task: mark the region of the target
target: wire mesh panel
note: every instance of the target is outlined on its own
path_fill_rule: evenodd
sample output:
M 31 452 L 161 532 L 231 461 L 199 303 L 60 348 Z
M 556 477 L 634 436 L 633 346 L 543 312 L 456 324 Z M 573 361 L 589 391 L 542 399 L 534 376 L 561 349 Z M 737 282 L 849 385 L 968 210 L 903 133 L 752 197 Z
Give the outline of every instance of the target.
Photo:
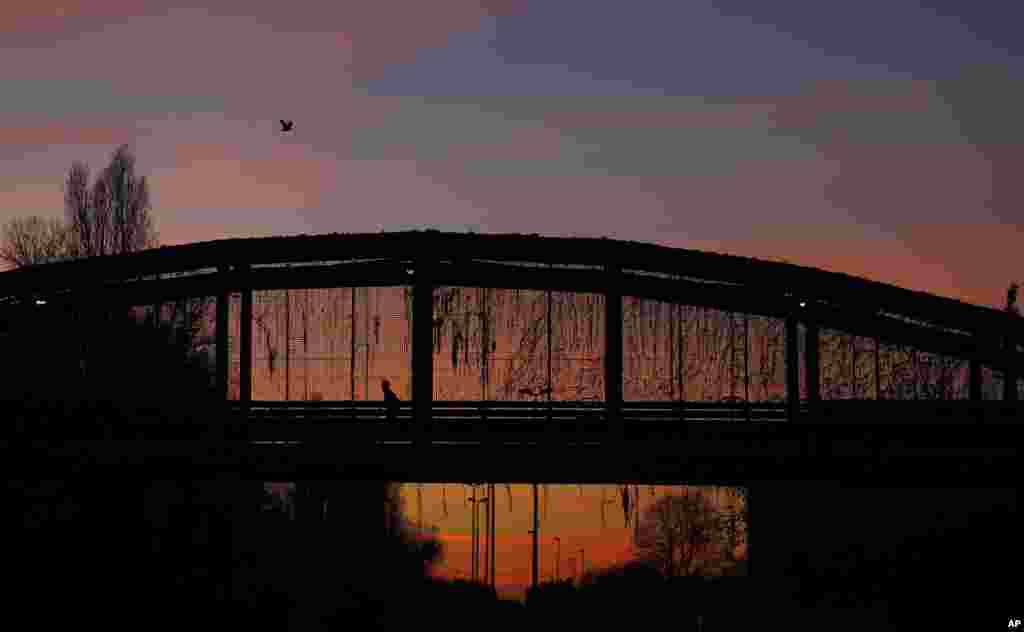
M 982 384 L 982 399 L 986 401 L 1000 401 L 1004 399 L 1005 391 L 1005 375 L 1004 371 L 992 368 L 983 364 L 981 368 Z
M 673 399 L 672 361 L 675 350 L 670 332 L 674 324 L 671 304 L 662 301 L 646 300 L 633 297 L 623 297 L 623 397 L 625 401 L 638 400 L 660 401 Z
M 234 292 L 229 294 L 228 307 L 228 331 L 227 335 L 228 355 L 228 399 L 234 401 L 240 400 L 240 377 L 241 369 L 240 346 L 241 314 L 241 293 Z
M 550 292 L 551 314 L 552 352 L 551 357 L 552 399 L 562 401 L 602 401 L 605 397 L 604 387 L 605 377 L 605 342 L 604 319 L 605 297 L 597 293 Z
M 206 368 L 211 387 L 216 386 L 216 351 L 217 329 L 216 306 L 217 300 L 215 296 L 206 296 L 190 300 L 189 307 L 192 313 L 190 320 L 192 328 L 190 336 L 189 354 Z
M 547 293 L 540 291 L 507 289 L 451 287 L 443 286 L 434 290 L 434 338 L 433 343 L 434 399 L 475 401 L 486 400 L 517 400 L 536 396 L 548 383 L 548 346 Z
M 167 342 L 181 350 L 186 360 L 204 368 L 207 372 L 210 385 L 214 385 L 216 378 L 215 342 L 216 338 L 216 296 L 201 296 L 183 298 L 151 305 L 131 307 L 129 313 L 139 323 L 151 323 L 156 325 L 166 337 Z M 153 321 L 154 314 L 157 320 Z
M 252 398 L 258 401 L 286 399 L 286 354 L 287 302 L 290 293 L 286 290 L 253 291 L 252 308 Z
M 411 380 L 410 317 L 405 306 L 407 287 L 369 287 L 365 288 L 325 288 L 259 291 L 254 293 L 253 324 L 253 398 L 257 400 L 280 401 L 347 400 L 383 400 L 381 381 L 387 378 L 393 391 L 402 399 L 411 399 Z
M 357 290 L 356 313 L 356 346 L 355 400 L 383 400 L 382 380 L 388 380 L 392 391 L 403 400 L 409 401 L 412 395 L 411 354 L 411 328 L 412 324 L 411 303 L 407 297 L 411 297 L 411 288 L 407 286 L 361 288 Z
M 785 353 L 786 343 L 785 319 L 756 316 L 748 316 L 749 336 L 749 363 L 748 367 L 750 379 L 749 400 L 757 402 L 786 401 Z
M 893 345 L 882 342 L 879 346 L 879 389 L 881 399 L 912 400 L 949 400 L 969 398 L 969 366 L 966 360 L 923 351 L 904 345 Z M 983 393 L 992 386 L 991 377 L 987 380 L 983 371 Z
M 785 400 L 785 324 L 783 320 L 701 307 L 624 296 L 623 303 L 623 395 L 626 401 L 779 401 Z
M 874 339 L 853 335 L 830 329 L 821 329 L 819 340 L 819 360 L 821 375 L 821 400 L 854 399 L 863 399 L 874 398 L 876 389 L 876 348 Z

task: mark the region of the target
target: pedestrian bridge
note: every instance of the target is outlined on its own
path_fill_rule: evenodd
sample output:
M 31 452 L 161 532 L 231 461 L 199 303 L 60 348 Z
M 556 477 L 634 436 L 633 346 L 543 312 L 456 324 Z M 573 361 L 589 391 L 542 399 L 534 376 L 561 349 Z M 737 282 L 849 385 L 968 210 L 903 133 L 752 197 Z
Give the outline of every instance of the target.
M 84 380 L 97 371 L 97 356 L 119 353 L 115 343 L 90 339 L 96 324 L 122 313 L 171 330 L 190 356 L 204 357 L 223 408 L 207 419 L 209 427 L 221 426 L 239 461 L 337 467 L 342 452 L 350 465 L 429 445 L 435 475 L 424 469 L 406 480 L 480 476 L 460 470 L 468 457 L 518 480 L 533 470 L 555 467 L 539 455 L 575 446 L 574 460 L 594 461 L 579 476 L 600 476 L 603 451 L 632 446 L 636 456 L 616 460 L 634 465 L 655 460 L 691 463 L 701 453 L 729 462 L 733 475 L 754 463 L 776 463 L 759 476 L 780 475 L 781 460 L 845 454 L 877 463 L 897 454 L 945 454 L 953 460 L 969 434 L 983 432 L 994 450 L 1020 420 L 1024 380 L 1024 326 L 1017 315 L 855 277 L 783 263 L 613 240 L 412 231 L 222 240 L 25 268 L 0 274 L 0 347 L 23 360 L 19 374 L 37 371 L 49 379 Z M 140 421 L 144 437 L 127 427 L 111 430 L 106 451 L 124 456 L 120 435 L 155 438 L 169 430 Z M 389 409 L 375 389 L 383 378 L 398 384 L 402 401 Z M 444 456 L 454 446 L 478 446 L 475 456 Z M 19 348 L 43 326 L 49 335 L 32 337 L 32 352 Z M 933 447 L 941 434 L 946 448 Z

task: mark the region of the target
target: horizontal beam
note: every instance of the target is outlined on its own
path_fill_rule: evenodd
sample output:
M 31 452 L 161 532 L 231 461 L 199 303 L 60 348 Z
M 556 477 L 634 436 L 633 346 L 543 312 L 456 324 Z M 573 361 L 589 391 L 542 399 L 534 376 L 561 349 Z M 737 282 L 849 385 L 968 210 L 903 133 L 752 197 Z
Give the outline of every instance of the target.
M 748 484 L 760 480 L 802 480 L 809 477 L 847 481 L 862 487 L 902 485 L 929 487 L 999 486 L 1012 479 L 1020 466 L 1015 448 L 993 449 L 986 446 L 979 449 L 933 448 L 880 451 L 860 445 L 826 446 L 827 456 L 804 457 L 801 439 L 772 432 L 752 441 L 748 435 L 726 440 L 717 429 L 710 428 L 676 441 L 641 442 L 624 445 L 590 445 L 559 442 L 506 445 L 478 441 L 476 446 L 434 444 L 420 449 L 396 434 L 392 445 L 377 443 L 370 434 L 362 441 L 331 440 L 325 435 L 303 444 L 257 445 L 242 441 L 70 441 L 50 447 L 26 446 L 25 456 L 9 474 L 13 477 L 97 476 L 154 478 L 211 475 L 231 471 L 253 480 L 388 480 L 438 483 L 493 481 L 513 483 L 546 482 L 553 483 Z M 988 443 L 1010 443 L 989 432 Z
M 430 231 L 413 231 L 394 233 L 330 235 L 221 240 L 161 248 L 144 252 L 43 265 L 2 273 L 1 295 L 10 296 L 50 292 L 53 288 L 92 284 L 98 279 L 109 280 L 230 265 L 379 258 L 381 253 L 404 252 L 438 252 L 454 258 L 481 258 L 549 263 L 602 265 L 611 261 L 624 268 L 676 274 L 741 284 L 749 288 L 774 287 L 779 291 L 853 307 L 863 306 L 872 311 L 886 310 L 945 326 L 987 330 L 1009 327 L 1006 315 L 992 309 L 860 278 L 786 263 L 607 239 L 540 237 L 536 235 L 476 235 Z
M 918 350 L 966 359 L 975 359 L 990 367 L 999 367 L 1015 365 L 1024 367 L 1024 354 L 1000 349 L 996 343 L 989 339 L 951 333 L 914 325 L 890 318 L 872 314 L 859 313 L 850 310 L 818 308 L 812 311 L 821 328 L 836 330 L 846 334 L 880 339 L 885 344 L 911 347 Z
M 852 335 L 881 339 L 886 344 L 904 346 L 968 360 L 976 360 L 991 368 L 1019 367 L 1018 374 L 1024 369 L 1024 352 L 1000 348 L 995 339 L 988 339 L 987 349 L 974 337 L 938 331 L 871 314 L 858 314 L 845 310 L 817 311 L 821 327 Z M 711 287 L 689 288 L 671 288 L 668 282 L 652 280 L 629 281 L 630 296 L 742 312 L 769 318 L 782 318 L 787 308 L 781 300 L 752 303 L 737 290 Z M 137 282 L 128 287 L 98 289 L 87 293 L 89 305 L 96 307 L 122 305 L 145 305 L 197 296 L 217 296 L 226 285 L 215 274 L 201 277 L 154 282 Z M 330 278 L 292 276 L 280 271 L 258 271 L 253 273 L 253 286 L 258 290 L 279 289 L 292 284 L 294 289 L 322 286 L 328 282 L 345 287 L 394 287 L 403 280 L 404 268 L 391 265 L 374 264 L 377 271 L 365 276 L 353 271 L 352 278 L 343 278 L 335 271 Z M 540 278 L 550 273 L 555 277 L 554 287 L 564 287 L 557 283 L 558 272 L 529 272 L 490 277 L 490 282 L 503 286 L 517 286 L 521 289 L 538 289 Z M 34 305 L 17 305 L 4 311 L 4 319 L 11 319 L 18 313 L 29 319 L 38 307 Z M 75 295 L 61 295 L 44 308 L 51 309 L 76 303 Z M 441 285 L 475 284 L 479 281 L 457 276 L 445 280 Z M 587 286 L 578 284 L 577 291 L 586 291 Z M 232 282 L 228 287 L 238 290 Z M 595 283 L 591 290 L 599 290 Z

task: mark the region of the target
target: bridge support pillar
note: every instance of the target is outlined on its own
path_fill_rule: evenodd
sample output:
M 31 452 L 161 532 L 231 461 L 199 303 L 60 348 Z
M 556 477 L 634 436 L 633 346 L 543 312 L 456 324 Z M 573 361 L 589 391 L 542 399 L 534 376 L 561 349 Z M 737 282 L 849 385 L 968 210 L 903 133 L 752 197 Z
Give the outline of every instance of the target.
M 623 334 L 622 301 L 623 295 L 621 270 L 617 264 L 608 264 L 605 269 L 607 282 L 607 288 L 604 313 L 605 321 L 605 396 L 608 419 L 608 430 L 618 438 L 624 437 L 625 428 L 622 419 L 623 381 Z
M 800 412 L 799 354 L 799 329 L 797 320 L 793 315 L 786 317 L 785 345 L 786 389 L 788 416 L 790 421 L 796 421 Z
M 413 287 L 413 325 L 412 354 L 413 376 L 412 390 L 413 408 L 413 440 L 419 445 L 426 443 L 431 422 L 433 389 L 433 299 L 432 262 L 426 258 L 420 258 L 415 261 Z
M 1014 335 L 1015 329 L 1022 326 L 1017 323 L 1013 323 L 1016 327 L 1008 326 L 1006 329 L 1007 332 L 1003 351 L 1007 358 L 1005 372 L 1003 400 L 1009 402 L 1015 402 L 1019 399 L 1018 394 L 1017 382 L 1021 377 L 1021 367 L 1016 365 L 1014 361 L 1018 356 L 1017 351 L 1017 339 Z
M 820 421 L 817 417 L 820 412 L 820 372 L 819 349 L 819 327 L 817 321 L 809 320 L 806 324 L 806 332 L 805 353 L 807 394 L 809 414 L 812 421 L 816 423 Z
M 1015 402 L 1019 400 L 1017 384 L 1021 376 L 1019 371 L 1015 366 L 1009 365 L 1005 374 L 1003 400 L 1009 402 Z
M 969 375 L 969 400 L 972 402 L 980 402 L 983 400 L 982 377 L 982 364 L 980 359 L 981 345 L 979 342 L 975 342 L 974 354 L 970 357 L 968 365 Z M 974 335 L 976 341 L 980 338 L 976 331 Z

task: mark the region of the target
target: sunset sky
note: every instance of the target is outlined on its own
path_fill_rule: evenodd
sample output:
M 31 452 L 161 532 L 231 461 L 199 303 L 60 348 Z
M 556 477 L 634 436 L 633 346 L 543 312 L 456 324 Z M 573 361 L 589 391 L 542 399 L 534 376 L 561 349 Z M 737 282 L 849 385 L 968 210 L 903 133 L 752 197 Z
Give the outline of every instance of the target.
M 149 182 L 163 243 L 174 244 L 228 237 L 416 228 L 604 236 L 777 259 L 831 269 L 988 305 L 1000 305 L 1008 282 L 1024 278 L 1024 180 L 1015 173 L 1024 156 L 1022 62 L 1014 3 L 899 0 L 805 2 L 744 0 L 673 2 L 467 0 L 334 2 L 99 0 L 16 0 L 0 5 L 0 221 L 31 214 L 61 216 L 63 179 L 75 159 L 101 170 L 118 144 L 130 143 Z M 294 133 L 280 134 L 277 119 L 295 120 Z
M 953 0 L 674 0 L 377 0 L 332 2 L 296 0 L 0 0 L 0 224 L 18 216 L 63 216 L 63 182 L 73 161 L 85 161 L 96 174 L 120 144 L 129 144 L 149 182 L 161 241 L 170 245 L 234 237 L 430 228 L 568 236 L 601 236 L 780 260 L 852 274 L 984 305 L 1001 306 L 1010 281 L 1024 281 L 1024 69 L 1018 3 Z M 558 487 L 544 526 L 543 578 L 550 572 L 553 535 L 563 537 L 563 565 L 583 545 L 590 565 L 621 560 L 629 540 L 618 504 L 608 507 L 608 530 L 600 527 L 600 492 Z M 529 489 L 517 485 L 510 515 L 499 487 L 499 551 L 518 551 L 499 567 L 505 592 L 520 590 L 529 574 Z M 448 569 L 467 570 L 469 514 L 460 487 L 449 488 L 449 518 L 443 518 L 439 488 L 428 490 L 423 515 L 442 528 Z M 283 135 L 277 119 L 295 120 L 295 131 Z
M 538 550 L 540 581 L 550 581 L 557 570 L 560 578 L 565 579 L 579 573 L 581 556 L 588 570 L 604 569 L 634 559 L 632 540 L 637 506 L 630 506 L 631 519 L 627 526 L 621 500 L 621 487 L 613 485 L 548 485 L 538 491 L 540 534 Z M 412 526 L 437 527 L 436 535 L 444 547 L 444 557 L 434 570 L 436 576 L 469 579 L 472 558 L 471 547 L 472 503 L 467 500 L 473 493 L 469 485 L 408 484 L 401 487 L 406 515 Z M 501 595 L 512 598 L 523 598 L 531 580 L 533 486 L 526 484 L 496 484 L 496 587 Z M 670 494 L 705 494 L 717 508 L 727 511 L 739 509 L 743 502 L 737 499 L 737 488 L 643 485 L 630 487 L 631 499 L 639 498 L 639 516 L 658 499 Z M 486 487 L 479 486 L 477 497 L 487 497 Z M 736 550 L 739 557 L 745 556 L 746 548 L 742 546 Z M 422 497 L 422 515 L 419 510 L 418 496 Z

